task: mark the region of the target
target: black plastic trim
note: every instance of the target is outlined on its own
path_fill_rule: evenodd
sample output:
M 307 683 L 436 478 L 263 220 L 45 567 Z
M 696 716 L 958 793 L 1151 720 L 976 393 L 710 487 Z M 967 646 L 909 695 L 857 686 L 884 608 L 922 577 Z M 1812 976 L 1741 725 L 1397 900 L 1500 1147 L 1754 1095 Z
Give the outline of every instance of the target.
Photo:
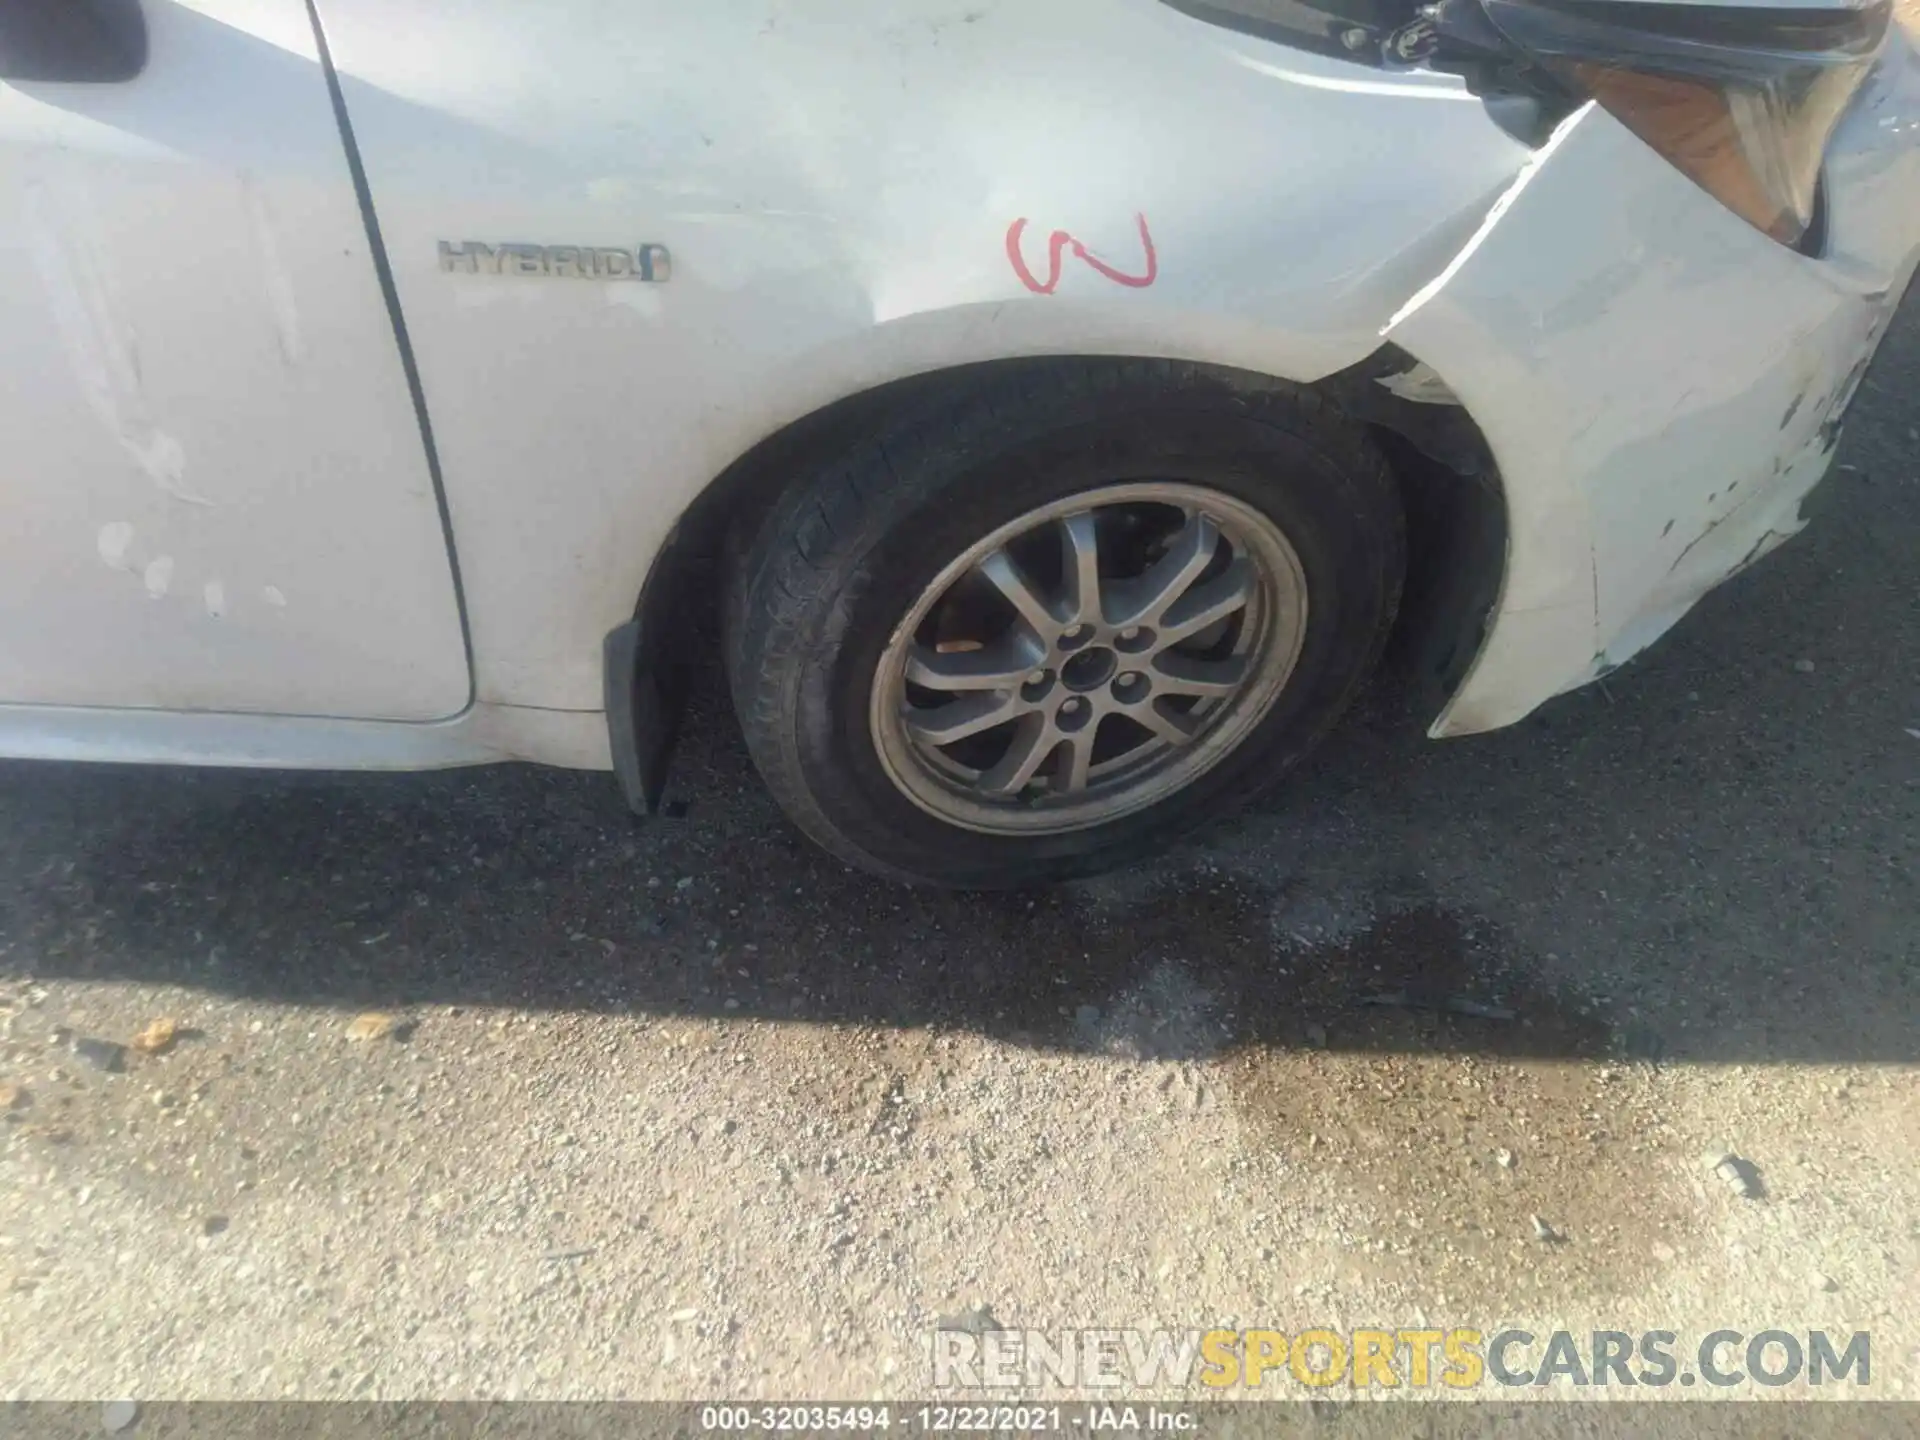
M 652 642 L 645 617 L 637 617 L 608 633 L 603 643 L 604 706 L 614 770 L 629 810 L 638 815 L 657 814 L 663 797 L 669 763 L 686 701 L 686 672 Z
M 1823 169 L 1817 180 L 1812 215 L 1806 230 L 1792 248 L 1810 259 L 1823 259 L 1827 256 L 1830 227 L 1829 200 L 1826 173 Z
M 1265 17 L 1231 3 L 1209 3 L 1205 0 L 1162 0 L 1168 7 L 1203 22 L 1257 38 L 1377 68 L 1385 67 L 1384 43 L 1397 27 L 1414 17 L 1415 7 L 1411 0 L 1393 4 L 1374 4 L 1364 0 L 1327 0 L 1327 6 L 1337 6 L 1343 11 L 1286 0 L 1266 0 L 1266 7 L 1275 13 Z
M 149 37 L 139 0 L 0 0 L 0 81 L 107 84 L 130 82 L 144 71 L 149 57 Z
M 468 608 L 449 503 L 421 378 L 374 207 L 370 187 L 354 134 L 341 85 L 315 0 L 306 1 L 318 53 L 370 247 L 377 279 L 388 310 L 394 336 L 416 417 L 436 503 L 455 598 L 468 677 L 468 695 L 460 710 L 470 709 L 477 697 L 477 677 Z
M 1857 8 L 1778 8 L 1747 5 L 1650 3 L 1646 0 L 1525 0 L 1531 5 L 1592 24 L 1629 32 L 1724 47 L 1776 50 L 1784 53 L 1854 49 L 1870 52 L 1884 36 L 1890 17 L 1890 6 L 1883 0 Z

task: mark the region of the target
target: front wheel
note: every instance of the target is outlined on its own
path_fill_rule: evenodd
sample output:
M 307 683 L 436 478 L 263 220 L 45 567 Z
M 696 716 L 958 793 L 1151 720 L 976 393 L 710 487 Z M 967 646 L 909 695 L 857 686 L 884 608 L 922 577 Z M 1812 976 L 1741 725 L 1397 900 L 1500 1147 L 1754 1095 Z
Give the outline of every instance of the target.
M 1306 390 L 1254 377 L 1148 362 L 1075 361 L 1027 368 L 956 391 L 792 484 L 738 564 L 729 611 L 728 664 L 749 751 L 784 808 L 813 838 L 852 863 L 901 879 L 974 888 L 1033 884 L 1124 864 L 1233 809 L 1286 772 L 1336 720 L 1374 664 L 1397 606 L 1404 551 L 1398 495 L 1382 458 L 1359 427 Z

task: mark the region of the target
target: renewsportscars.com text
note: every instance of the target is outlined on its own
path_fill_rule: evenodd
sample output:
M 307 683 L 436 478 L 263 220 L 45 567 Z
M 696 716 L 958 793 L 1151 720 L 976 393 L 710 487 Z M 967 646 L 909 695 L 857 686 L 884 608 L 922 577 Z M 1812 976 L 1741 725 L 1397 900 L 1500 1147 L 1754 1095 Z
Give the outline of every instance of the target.
M 1691 1340 L 1669 1330 L 1576 1332 L 1421 1328 L 1311 1328 L 1290 1333 L 1262 1328 L 1172 1331 L 1111 1329 L 934 1331 L 931 1376 L 936 1389 L 1073 1389 L 1197 1387 L 1207 1390 L 1282 1388 L 1420 1389 L 1646 1387 L 1777 1388 L 1795 1384 L 1864 1387 L 1871 1385 L 1871 1335 L 1867 1332 L 1714 1330 Z

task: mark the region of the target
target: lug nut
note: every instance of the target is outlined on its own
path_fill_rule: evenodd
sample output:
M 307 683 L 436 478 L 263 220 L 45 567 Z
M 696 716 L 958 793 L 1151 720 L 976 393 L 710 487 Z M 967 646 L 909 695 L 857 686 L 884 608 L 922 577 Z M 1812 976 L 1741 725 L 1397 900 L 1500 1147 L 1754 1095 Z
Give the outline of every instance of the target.
M 1122 630 L 1120 636 L 1121 640 L 1130 641 L 1137 639 L 1140 633 L 1139 627 L 1128 627 Z
M 1034 670 L 1028 677 L 1028 683 L 1035 685 L 1045 684 L 1047 677 L 1047 672 L 1044 670 Z

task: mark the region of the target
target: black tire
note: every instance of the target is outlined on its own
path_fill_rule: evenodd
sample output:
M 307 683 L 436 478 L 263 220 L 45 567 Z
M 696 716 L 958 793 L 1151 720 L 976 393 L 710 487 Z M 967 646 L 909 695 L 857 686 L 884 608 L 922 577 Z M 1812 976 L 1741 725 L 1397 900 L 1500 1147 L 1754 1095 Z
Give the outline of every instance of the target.
M 751 755 L 783 810 L 813 839 L 843 860 L 893 879 L 964 888 L 1015 888 L 1088 874 L 1144 857 L 1273 785 L 1310 751 L 1343 713 L 1374 667 L 1394 619 L 1405 567 L 1404 517 L 1391 471 L 1363 428 L 1309 389 L 1262 377 L 1173 362 L 1078 359 L 1023 363 L 961 381 L 793 480 L 731 568 L 726 645 L 730 687 Z M 1283 529 L 1304 568 L 1310 612 L 1297 664 L 1268 713 L 1237 747 L 1182 790 L 1145 809 L 1086 830 L 1038 835 L 987 835 L 937 818 L 902 795 L 879 761 L 867 718 L 873 675 L 894 626 L 943 566 L 997 527 L 1061 497 L 1115 481 L 1151 476 L 1209 485 L 1254 506 Z

